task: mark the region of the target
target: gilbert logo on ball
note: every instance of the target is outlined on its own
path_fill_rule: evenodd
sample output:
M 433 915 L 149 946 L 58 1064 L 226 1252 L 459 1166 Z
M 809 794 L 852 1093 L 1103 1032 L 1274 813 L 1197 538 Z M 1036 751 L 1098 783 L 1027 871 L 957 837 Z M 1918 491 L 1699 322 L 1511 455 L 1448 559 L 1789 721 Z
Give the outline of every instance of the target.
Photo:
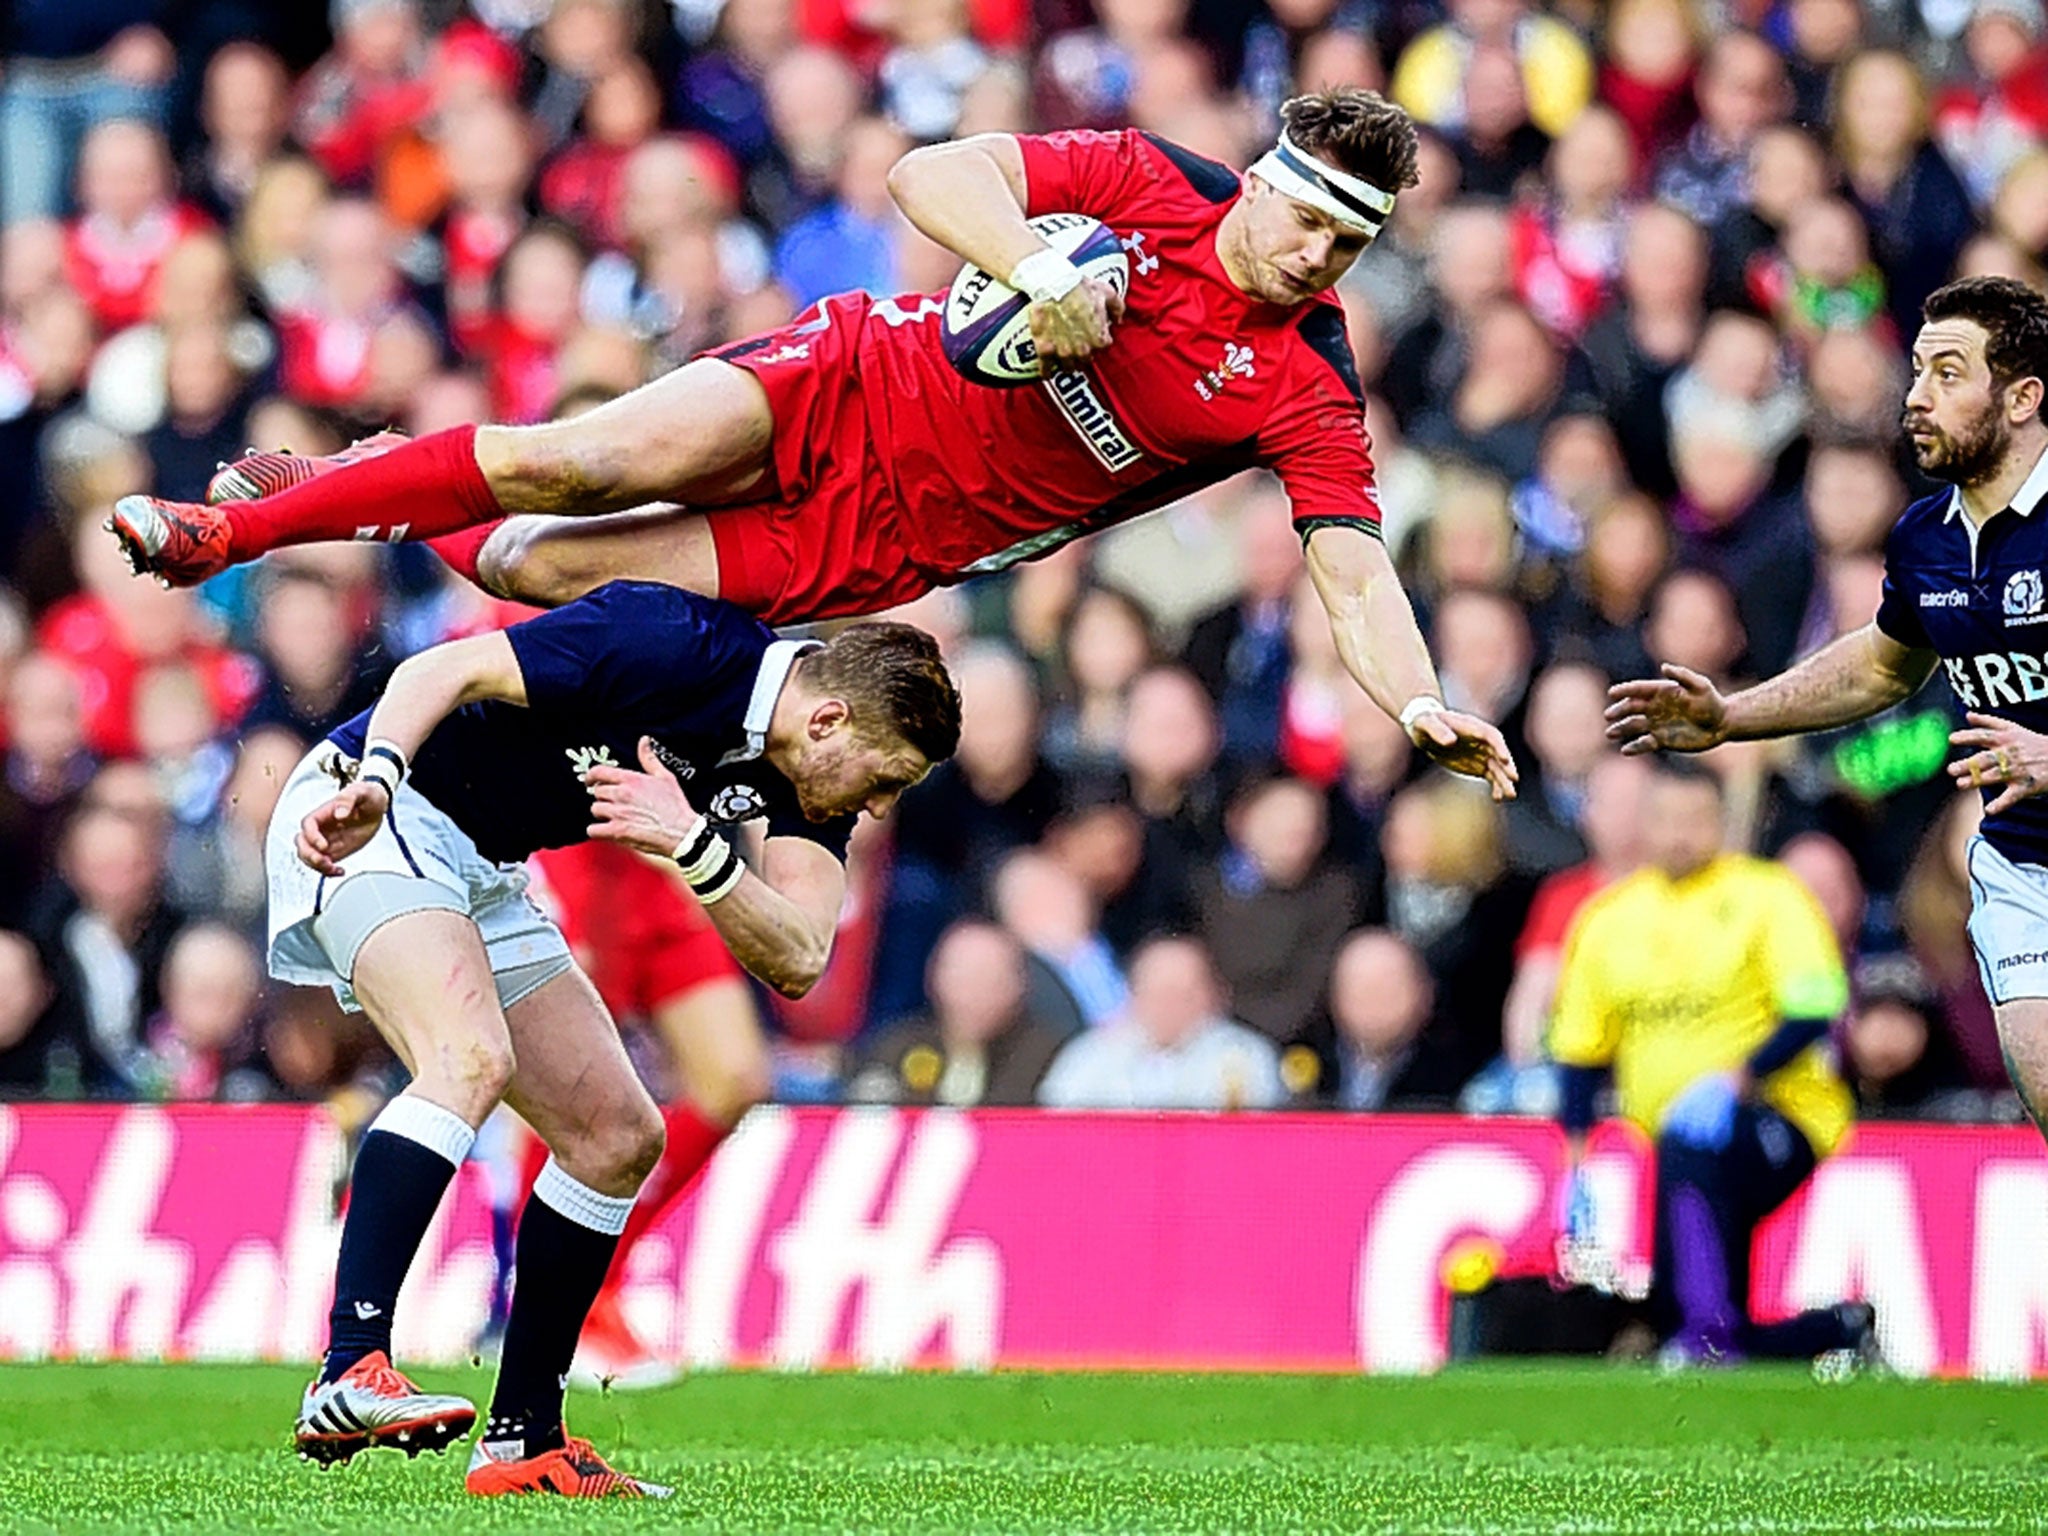
M 970 380 L 994 387 L 1015 387 L 1038 382 L 1042 374 L 1028 324 L 1029 299 L 971 263 L 960 270 L 948 292 L 941 315 L 941 347 L 952 366 Z M 1084 278 L 1107 282 L 1121 295 L 1128 292 L 1129 261 L 1116 232 L 1091 216 L 1075 213 L 1041 215 L 1028 221 L 1033 230 L 1081 269 Z

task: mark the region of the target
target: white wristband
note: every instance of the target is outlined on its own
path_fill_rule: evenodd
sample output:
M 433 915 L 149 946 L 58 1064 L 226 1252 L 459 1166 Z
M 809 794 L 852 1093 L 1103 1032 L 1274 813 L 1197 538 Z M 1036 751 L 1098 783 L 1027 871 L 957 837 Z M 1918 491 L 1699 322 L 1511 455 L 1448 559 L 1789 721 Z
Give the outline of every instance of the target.
M 1008 286 L 1026 295 L 1035 303 L 1056 303 L 1078 287 L 1084 278 L 1081 270 L 1068 258 L 1049 246 L 1032 253 L 1019 261 L 1013 269 Z
M 403 753 L 395 744 L 386 739 L 378 738 L 367 741 L 358 770 L 358 781 L 378 783 L 385 791 L 388 798 L 395 800 L 396 790 L 408 772 L 409 766 Z
M 1403 708 L 1398 718 L 1404 732 L 1412 732 L 1415 722 L 1426 715 L 1444 712 L 1445 706 L 1442 701 L 1434 696 L 1422 695 L 1410 700 Z

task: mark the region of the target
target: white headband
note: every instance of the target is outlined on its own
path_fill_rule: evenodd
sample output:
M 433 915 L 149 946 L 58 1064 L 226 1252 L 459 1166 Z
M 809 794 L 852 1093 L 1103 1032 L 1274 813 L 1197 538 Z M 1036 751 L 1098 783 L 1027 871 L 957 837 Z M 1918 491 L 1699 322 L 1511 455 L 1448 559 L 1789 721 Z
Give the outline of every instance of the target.
M 1320 209 L 1347 229 L 1376 237 L 1394 205 L 1395 195 L 1301 150 L 1283 132 L 1275 146 L 1250 167 L 1250 171 L 1286 195 Z

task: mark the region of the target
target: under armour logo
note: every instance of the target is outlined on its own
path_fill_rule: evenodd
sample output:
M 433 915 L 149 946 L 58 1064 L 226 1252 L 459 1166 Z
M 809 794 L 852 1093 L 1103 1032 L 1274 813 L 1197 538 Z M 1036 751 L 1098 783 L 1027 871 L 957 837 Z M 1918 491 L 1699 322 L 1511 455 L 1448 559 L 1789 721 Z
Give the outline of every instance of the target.
M 572 764 L 572 768 L 579 780 L 587 776 L 592 769 L 598 766 L 617 766 L 607 745 L 597 747 L 567 748 L 565 752 Z
M 375 1303 L 364 1301 L 356 1301 L 353 1306 L 359 1320 L 368 1321 L 381 1315 L 382 1309 Z
M 1138 275 L 1148 275 L 1160 266 L 1160 258 L 1146 252 L 1143 246 L 1148 236 L 1143 232 L 1135 232 L 1119 239 L 1122 250 L 1135 256 L 1135 269 Z

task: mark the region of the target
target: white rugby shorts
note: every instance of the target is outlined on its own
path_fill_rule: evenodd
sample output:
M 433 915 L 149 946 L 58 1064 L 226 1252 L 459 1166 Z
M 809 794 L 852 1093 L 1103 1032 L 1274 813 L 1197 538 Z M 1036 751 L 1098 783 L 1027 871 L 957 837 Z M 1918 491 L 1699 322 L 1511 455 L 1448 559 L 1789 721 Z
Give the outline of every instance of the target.
M 2009 860 L 1980 835 L 1970 839 L 1965 857 L 1972 898 L 1968 927 L 1986 993 L 1995 1004 L 2030 998 L 2048 998 L 2048 867 Z
M 302 759 L 288 780 L 267 829 L 265 858 L 268 883 L 268 971 L 279 981 L 330 986 L 346 1009 L 360 1008 L 349 983 L 356 953 L 374 930 L 394 918 L 429 909 L 453 910 L 472 918 L 480 931 L 504 1003 L 509 1007 L 508 983 L 519 995 L 572 964 L 569 948 L 558 927 L 526 896 L 527 874 L 522 865 L 499 865 L 485 858 L 462 828 L 408 782 L 400 785 L 389 815 L 366 846 L 341 861 L 347 874 L 338 880 L 320 875 L 298 859 L 294 841 L 303 818 L 339 792 L 334 763 L 345 756 L 324 740 Z M 344 902 L 345 917 L 332 911 L 336 892 L 358 876 L 376 876 L 377 902 Z

